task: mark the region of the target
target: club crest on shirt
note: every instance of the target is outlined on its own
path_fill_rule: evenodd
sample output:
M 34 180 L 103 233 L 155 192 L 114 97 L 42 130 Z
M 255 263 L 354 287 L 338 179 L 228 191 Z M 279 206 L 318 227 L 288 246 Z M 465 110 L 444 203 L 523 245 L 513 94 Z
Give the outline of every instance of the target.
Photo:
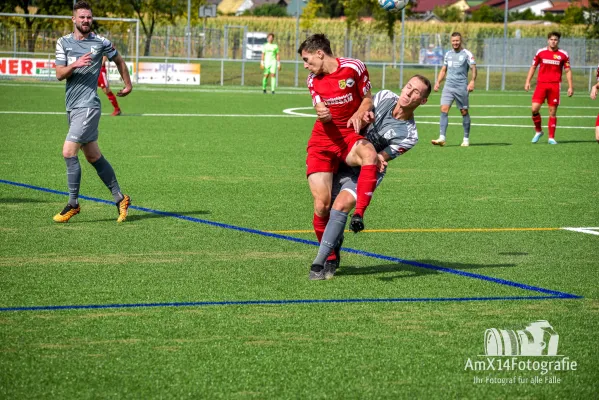
M 100 50 L 97 46 L 91 46 L 90 50 L 93 55 L 99 54 Z
M 554 57 L 552 58 L 559 60 L 561 60 L 561 56 L 556 54 L 552 56 Z
M 351 87 L 350 88 L 354 86 L 355 82 L 352 78 L 348 78 L 347 80 L 346 78 L 346 83 L 347 87 Z
M 339 80 L 338 83 L 340 89 L 345 89 L 347 85 L 346 82 L 346 80 Z

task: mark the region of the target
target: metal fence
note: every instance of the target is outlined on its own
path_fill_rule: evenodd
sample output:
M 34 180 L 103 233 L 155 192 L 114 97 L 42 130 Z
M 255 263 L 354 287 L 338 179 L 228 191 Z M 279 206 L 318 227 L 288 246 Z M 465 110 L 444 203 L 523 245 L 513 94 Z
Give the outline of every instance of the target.
M 183 27 L 167 27 L 156 31 L 149 44 L 148 50 L 149 56 L 143 56 L 146 43 L 144 36 L 140 37 L 140 61 L 167 62 L 189 62 L 201 64 L 201 84 L 260 86 L 262 74 L 256 61 L 244 59 L 244 35 L 246 27 L 228 26 L 221 29 L 194 29 L 187 36 Z M 337 37 L 330 37 L 334 51 L 339 56 L 359 58 L 367 64 L 374 86 L 380 88 L 391 88 L 399 86 L 415 73 L 422 73 L 432 79 L 437 75 L 442 56 L 450 47 L 450 36 L 438 34 L 404 38 L 404 55 L 400 55 L 401 37 L 396 37 L 394 41 L 383 35 L 369 35 L 356 31 Z M 505 90 L 521 90 L 534 53 L 546 44 L 546 38 L 509 38 L 505 53 L 503 38 L 465 38 L 465 45 L 476 57 L 479 69 L 478 88 L 486 90 L 501 90 L 503 80 Z M 15 57 L 53 59 L 57 39 L 68 32 L 50 31 L 34 32 L 0 26 L 0 57 Z M 562 39 L 561 45 L 571 56 L 576 88 L 587 90 L 594 81 L 594 75 L 599 59 L 599 40 L 582 39 Z M 278 77 L 280 86 L 303 86 L 305 75 L 301 62 L 296 70 L 295 32 L 277 33 L 276 41 L 279 45 L 283 67 Z M 137 43 L 132 29 L 115 32 L 99 32 L 111 40 L 125 58 L 131 60 L 134 56 Z M 35 37 L 34 52 L 28 52 L 32 37 Z M 311 32 L 301 32 L 301 38 L 308 36 Z M 191 42 L 189 55 L 187 41 Z M 506 69 L 503 64 L 505 54 Z

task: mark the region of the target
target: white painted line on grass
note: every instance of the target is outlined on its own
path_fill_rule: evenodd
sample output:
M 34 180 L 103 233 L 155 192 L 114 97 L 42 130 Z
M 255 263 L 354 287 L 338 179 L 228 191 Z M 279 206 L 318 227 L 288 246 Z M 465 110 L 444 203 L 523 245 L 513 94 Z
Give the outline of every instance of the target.
M 582 227 L 578 228 L 568 227 L 561 228 L 561 229 L 570 231 L 575 232 L 584 233 L 586 234 L 599 235 L 599 227 Z

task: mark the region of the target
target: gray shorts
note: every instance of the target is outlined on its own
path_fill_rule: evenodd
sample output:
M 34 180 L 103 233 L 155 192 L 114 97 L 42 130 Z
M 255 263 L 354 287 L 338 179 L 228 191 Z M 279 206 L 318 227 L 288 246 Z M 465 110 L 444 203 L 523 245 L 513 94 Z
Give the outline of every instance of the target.
M 341 164 L 338 171 L 333 177 L 332 198 L 331 205 L 342 190 L 348 191 L 357 201 L 357 185 L 360 169 L 359 167 L 350 167 L 344 164 Z M 377 172 L 377 182 L 376 186 L 378 187 L 382 181 L 385 175 L 385 172 L 381 173 Z
M 441 96 L 441 105 L 447 105 L 451 106 L 455 100 L 459 109 L 469 109 L 469 93 L 466 86 L 462 89 L 457 89 L 449 87 L 446 85 L 443 89 Z
M 78 108 L 67 112 L 67 116 L 69 125 L 69 130 L 67 134 L 66 141 L 84 144 L 99 140 L 98 139 L 98 127 L 101 114 L 101 110 L 96 108 Z

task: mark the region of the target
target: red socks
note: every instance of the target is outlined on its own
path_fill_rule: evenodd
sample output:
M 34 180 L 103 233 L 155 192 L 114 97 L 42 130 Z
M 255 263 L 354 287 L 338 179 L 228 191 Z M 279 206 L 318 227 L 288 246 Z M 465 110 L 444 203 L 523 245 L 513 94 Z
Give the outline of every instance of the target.
M 361 168 L 357 183 L 357 201 L 355 213 L 363 216 L 366 209 L 371 201 L 373 193 L 376 189 L 377 177 L 377 165 L 363 165 Z
M 115 110 L 120 110 L 120 108 L 118 104 L 118 102 L 114 93 L 110 92 L 106 95 L 113 106 Z
M 555 136 L 556 126 L 557 122 L 557 118 L 555 117 L 549 117 L 548 128 L 548 132 L 549 136 L 548 137 L 553 139 Z
M 537 132 L 541 132 L 542 130 L 541 123 L 542 123 L 540 114 L 536 114 L 538 115 L 533 115 L 532 118 L 535 128 L 536 133 Z

